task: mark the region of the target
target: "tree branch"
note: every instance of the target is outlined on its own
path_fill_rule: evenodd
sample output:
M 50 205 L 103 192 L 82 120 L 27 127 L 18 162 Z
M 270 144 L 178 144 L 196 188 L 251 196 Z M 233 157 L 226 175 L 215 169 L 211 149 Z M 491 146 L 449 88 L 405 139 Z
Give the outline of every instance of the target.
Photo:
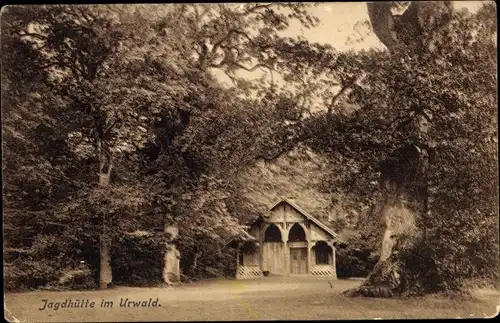
M 233 34 L 237 34 L 245 37 L 252 45 L 261 49 L 264 50 L 272 47 L 272 45 L 260 45 L 256 43 L 255 42 L 248 34 L 243 31 L 235 29 L 230 29 L 227 34 L 227 35 L 223 37 L 220 41 L 216 42 L 213 47 L 210 54 L 213 55 L 217 49 L 221 47 L 222 44 L 230 38 Z
M 75 6 L 75 9 L 78 10 L 82 18 L 83 17 L 91 26 L 97 17 L 93 17 L 86 12 L 85 8 L 79 7 L 80 6 Z
M 394 29 L 394 18 L 391 11 L 391 2 L 368 2 L 367 6 L 369 17 L 373 30 L 375 34 L 384 45 L 391 51 L 395 49 L 398 43 L 398 38 L 396 33 Z
M 259 13 L 258 10 L 263 9 L 268 9 L 275 4 L 273 3 L 265 5 L 264 4 L 260 4 L 256 5 L 255 6 L 246 10 L 245 12 L 241 13 L 240 12 L 240 16 L 246 16 L 252 13 Z
M 107 177 L 109 181 L 110 176 L 113 166 L 113 153 L 111 152 L 112 153 L 107 153 L 108 155 L 108 162 Z
M 273 69 L 271 68 L 269 68 L 270 73 L 271 77 L 271 91 L 274 88 L 275 84 L 274 80 L 274 76 Z
M 333 108 L 342 94 L 346 91 L 351 88 L 366 77 L 367 73 L 366 72 L 358 75 L 352 78 L 350 82 L 341 89 L 337 94 L 333 96 L 329 106 L 328 105 L 328 110 L 327 114 L 329 118 L 333 112 Z
M 25 33 L 27 32 L 22 33 L 18 32 L 18 35 L 21 37 L 33 37 L 42 40 L 47 40 L 47 37 L 44 36 L 36 33 Z
M 245 37 L 253 46 L 258 47 L 264 50 L 272 47 L 272 45 L 260 45 L 256 43 L 255 42 L 248 34 L 242 31 L 234 29 L 230 30 L 234 33 L 238 34 Z
M 234 77 L 232 76 L 226 71 L 222 69 L 221 69 L 225 74 L 225 75 L 229 77 L 233 83 L 234 84 L 236 84 L 237 83 Z
M 342 88 L 337 94 L 333 96 L 328 108 L 327 114 L 329 118 L 332 115 L 333 109 L 338 100 L 343 94 L 355 84 L 355 80 L 354 82 L 351 82 Z
M 112 130 L 115 125 L 119 122 L 118 118 L 114 120 L 110 125 L 106 127 L 103 133 L 103 137 L 104 136 Z
M 253 72 L 254 71 L 258 68 L 266 68 L 270 70 L 272 70 L 272 68 L 264 64 L 257 64 L 250 68 L 244 66 L 239 63 L 235 62 L 228 62 L 222 61 L 221 63 L 217 64 L 209 64 L 209 67 L 213 68 L 217 68 L 222 69 L 223 66 L 230 64 L 235 66 L 241 69 L 245 70 L 249 72 Z
M 198 31 L 200 31 L 202 23 L 202 21 L 205 15 L 207 15 L 211 10 L 211 8 L 206 6 L 205 6 L 203 11 L 200 15 L 200 13 L 198 9 L 199 4 L 193 4 L 194 11 L 195 17 L 195 26 Z M 203 5 L 204 4 L 200 5 L 203 6 Z

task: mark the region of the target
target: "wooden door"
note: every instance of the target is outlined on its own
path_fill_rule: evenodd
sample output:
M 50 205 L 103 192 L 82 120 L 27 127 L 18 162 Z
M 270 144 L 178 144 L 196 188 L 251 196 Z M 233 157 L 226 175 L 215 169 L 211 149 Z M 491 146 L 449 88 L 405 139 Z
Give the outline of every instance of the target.
M 283 243 L 279 242 L 265 242 L 263 245 L 263 263 L 261 269 L 264 271 L 268 271 L 273 274 L 284 274 L 284 264 Z
M 307 248 L 290 248 L 290 274 L 303 275 L 307 274 Z

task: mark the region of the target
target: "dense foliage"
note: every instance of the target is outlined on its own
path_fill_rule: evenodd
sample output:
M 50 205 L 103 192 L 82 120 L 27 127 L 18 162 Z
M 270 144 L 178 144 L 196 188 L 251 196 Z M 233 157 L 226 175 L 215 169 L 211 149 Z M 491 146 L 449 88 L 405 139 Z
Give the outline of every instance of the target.
M 259 158 L 267 159 L 275 155 L 281 141 L 288 136 L 287 120 L 296 118 L 294 105 L 281 103 L 285 97 L 282 88 L 263 79 L 250 83 L 237 75 L 238 70 L 267 69 L 277 75 L 294 75 L 293 66 L 313 65 L 314 61 L 289 54 L 290 46 L 300 52 L 315 51 L 320 45 L 278 36 L 294 19 L 307 28 L 318 22 L 305 11 L 307 5 L 297 4 L 245 5 L 187 5 L 170 6 L 16 6 L 2 12 L 2 67 L 3 111 L 5 232 L 4 236 L 9 265 L 8 278 L 15 288 L 32 288 L 49 284 L 65 274 L 86 266 L 89 277 L 112 279 L 110 270 L 102 267 L 103 262 L 117 268 L 116 282 L 127 282 L 122 273 L 132 270 L 123 264 L 134 261 L 123 253 L 124 235 L 137 231 L 163 228 L 164 223 L 178 223 L 182 234 L 178 244 L 183 257 L 183 273 L 196 276 L 225 272 L 220 260 L 228 257 L 220 252 L 227 238 L 243 229 L 242 223 L 256 215 L 241 193 L 241 183 L 236 180 L 239 172 Z M 219 83 L 213 74 L 220 69 L 234 80 L 235 86 L 228 88 Z M 152 238 L 158 244 L 164 243 L 160 234 Z M 269 55 L 277 56 L 269 66 Z M 39 270 L 33 279 L 28 277 Z M 231 55 L 237 49 L 238 57 Z
M 384 55 L 361 53 L 360 58 L 364 71 L 363 78 L 351 88 L 348 100 L 359 107 L 354 113 L 320 116 L 316 122 L 316 131 L 311 140 L 316 148 L 331 155 L 335 171 L 324 184 L 324 189 L 335 187 L 349 195 L 353 210 L 358 210 L 362 214 L 359 224 L 364 225 L 371 222 L 367 229 L 380 237 L 381 231 L 370 217 L 375 217 L 376 206 L 385 203 L 381 185 L 381 174 L 388 171 L 388 164 L 398 189 L 419 196 L 423 206 L 417 218 L 418 233 L 401 237 L 389 262 L 398 269 L 401 279 L 397 292 L 406 293 L 423 293 L 460 289 L 474 277 L 495 283 L 498 278 L 498 221 L 497 106 L 496 45 L 495 7 L 488 3 L 474 15 L 464 11 L 455 12 L 448 27 L 438 30 L 428 39 L 421 39 L 427 49 L 416 52 L 412 47 L 403 47 Z M 389 271 L 372 274 L 373 285 L 385 284 L 389 279 Z M 417 152 L 406 156 L 401 155 L 402 149 Z M 402 160 L 410 160 L 404 165 Z
M 330 224 L 335 230 L 347 232 L 349 249 L 339 250 L 339 276 L 365 275 L 375 263 L 383 229 L 377 206 L 383 202 L 382 175 L 389 170 L 399 186 L 418 195 L 425 205 L 416 222 L 420 233 L 399 240 L 398 252 L 391 255 L 391 263 L 401 268 L 400 292 L 421 293 L 462 288 L 469 279 L 496 280 L 498 269 L 497 101 L 495 6 L 486 3 L 477 13 L 455 12 L 448 25 L 430 28 L 416 47 L 391 47 L 389 51 L 337 52 L 332 46 L 280 35 L 293 23 L 310 29 L 320 22 L 307 11 L 308 4 L 254 4 L 47 6 L 12 6 L 2 12 L 2 112 L 4 219 L 4 238 L 7 288 L 95 288 L 103 272 L 99 265 L 107 261 L 112 267 L 114 284 L 150 285 L 160 281 L 164 239 L 163 224 L 179 224 L 180 234 L 177 244 L 182 255 L 181 267 L 185 280 L 233 274 L 234 256 L 224 247 L 227 240 L 245 228 L 244 224 L 264 211 L 280 185 L 265 178 L 273 167 L 293 180 L 301 194 L 309 189 L 322 202 L 310 206 L 314 214 L 337 213 Z M 249 80 L 248 73 L 266 71 L 260 79 Z M 382 274 L 371 277 L 382 284 L 389 279 Z M 297 175 L 299 169 L 311 169 L 311 175 Z M 229 86 L 220 82 L 222 75 L 231 81 Z M 282 194 L 295 194 L 292 187 Z

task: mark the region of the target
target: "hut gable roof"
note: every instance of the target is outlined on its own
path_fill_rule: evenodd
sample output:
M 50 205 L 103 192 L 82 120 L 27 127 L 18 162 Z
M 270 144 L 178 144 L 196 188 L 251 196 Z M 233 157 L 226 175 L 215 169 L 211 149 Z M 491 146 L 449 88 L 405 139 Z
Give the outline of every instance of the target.
M 299 206 L 289 199 L 283 198 L 278 201 L 272 205 L 269 209 L 270 212 L 280 205 L 284 203 L 288 204 L 289 205 L 293 208 L 300 214 L 315 224 L 327 233 L 334 238 L 338 238 L 338 235 L 324 224 L 320 221 L 299 207 Z
M 228 246 L 229 245 L 233 242 L 235 241 L 246 242 L 254 242 L 254 243 L 258 241 L 257 239 L 246 231 L 239 231 L 238 233 L 231 236 L 226 239 L 223 243 L 224 247 Z
M 293 208 L 300 214 L 315 224 L 333 238 L 343 243 L 337 233 L 336 233 L 320 221 L 299 207 L 299 206 L 289 199 L 283 198 L 278 201 L 271 206 L 267 211 L 272 211 L 278 206 L 284 203 L 288 204 Z M 244 242 L 255 242 L 258 240 L 248 233 L 244 232 L 233 236 L 227 240 L 224 244 L 225 246 L 229 245 L 232 241 L 238 240 Z M 247 226 L 251 227 L 261 220 L 265 220 L 267 216 L 263 216 L 261 215 L 250 222 Z

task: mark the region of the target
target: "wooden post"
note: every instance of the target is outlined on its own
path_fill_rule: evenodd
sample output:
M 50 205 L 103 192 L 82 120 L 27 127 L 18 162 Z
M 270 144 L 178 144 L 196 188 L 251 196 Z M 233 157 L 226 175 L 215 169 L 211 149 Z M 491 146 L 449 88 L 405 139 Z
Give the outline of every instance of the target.
M 240 278 L 239 275 L 239 258 L 240 248 L 240 244 L 239 241 L 236 247 L 236 275 L 235 275 L 237 280 L 238 279 Z
M 309 275 L 311 273 L 312 267 L 312 261 L 311 257 L 312 257 L 311 251 L 312 247 L 312 243 L 309 239 L 307 242 L 307 274 Z
M 312 227 L 310 222 L 308 221 L 306 225 L 307 225 L 306 229 L 307 229 L 307 269 L 308 276 L 311 272 L 312 268 L 312 256 L 311 252 L 312 246 L 311 235 L 312 231 L 311 227 Z
M 280 230 L 281 232 L 281 242 L 283 243 L 282 258 L 283 259 L 282 274 L 288 276 L 289 272 L 288 267 L 288 255 L 289 257 L 290 253 L 288 250 L 287 239 L 288 241 L 288 235 L 286 229 L 286 223 L 284 223 L 285 228 L 284 230 Z
M 260 246 L 260 270 L 263 271 L 267 270 L 267 264 L 265 264 L 264 251 L 264 240 L 265 230 L 266 228 L 265 223 L 261 223 L 260 228 L 260 234 L 259 238 Z
M 332 240 L 329 244 L 332 249 L 332 265 L 334 272 L 335 273 L 334 278 L 337 279 L 336 264 L 336 249 Z
M 283 257 L 284 263 L 283 274 L 288 276 L 290 274 L 289 265 L 289 256 L 290 254 L 287 242 L 288 238 L 288 232 L 286 229 L 286 223 L 283 225 L 285 226 L 285 230 L 282 231 L 283 252 Z
M 287 223 L 288 219 L 287 208 L 287 204 L 285 203 L 282 208 L 283 216 L 281 225 L 283 230 L 281 230 L 282 235 L 283 249 L 283 257 L 284 263 L 283 274 L 287 276 L 291 275 L 290 274 L 290 251 L 287 243 L 288 237 L 288 232 Z

